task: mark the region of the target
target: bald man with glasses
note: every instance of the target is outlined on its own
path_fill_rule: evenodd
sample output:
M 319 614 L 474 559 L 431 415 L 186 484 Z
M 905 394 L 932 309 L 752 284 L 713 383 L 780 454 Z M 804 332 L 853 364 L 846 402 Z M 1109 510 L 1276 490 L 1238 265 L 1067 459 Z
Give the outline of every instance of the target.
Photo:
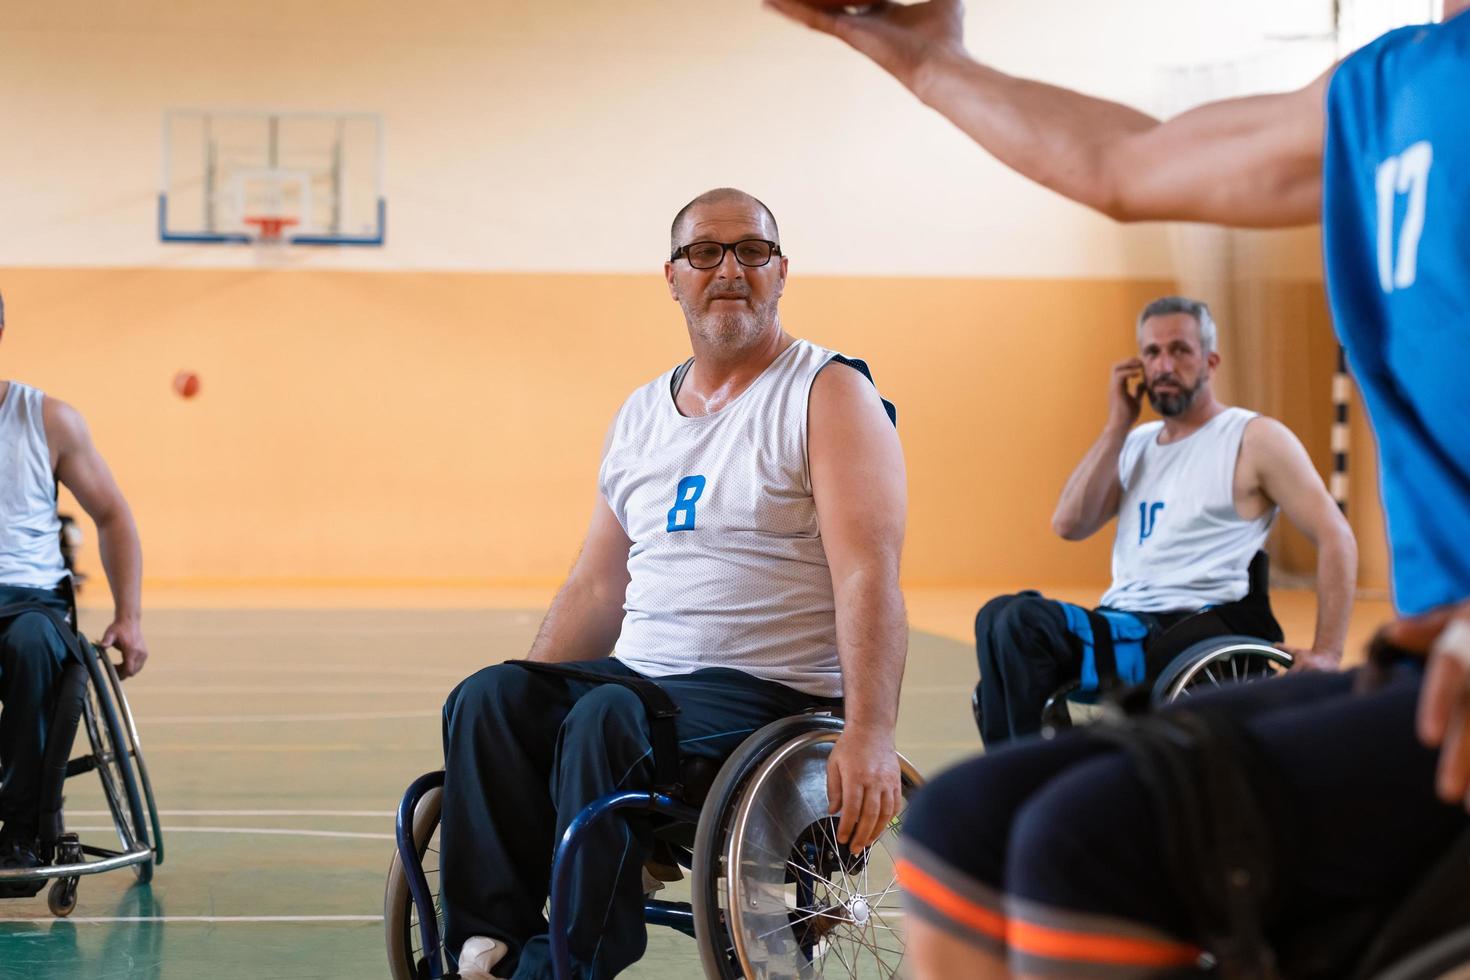
M 680 710 L 675 720 L 680 755 L 722 760 L 748 735 L 771 721 L 812 708 L 845 706 L 846 728 L 831 752 L 827 778 L 842 842 L 856 851 L 875 840 L 898 810 L 901 786 L 893 736 L 908 633 L 897 579 L 906 512 L 904 461 L 892 420 L 863 366 L 784 331 L 777 311 L 788 269 L 774 218 L 764 204 L 742 191 L 723 188 L 704 193 L 677 213 L 665 274 L 671 296 L 683 310 L 694 356 L 633 393 L 617 413 L 602 453 L 598 499 L 581 553 L 543 622 L 525 665 L 504 663 L 478 671 L 451 692 L 444 709 L 445 770 L 441 860 L 446 941 L 462 977 L 550 977 L 544 909 L 553 845 L 587 803 L 618 790 L 650 788 L 656 780 L 649 719 L 632 685 L 653 678 Z M 654 847 L 648 817 L 600 821 L 577 857 L 569 945 L 577 975 L 612 976 L 640 958 L 645 948 L 643 867 Z

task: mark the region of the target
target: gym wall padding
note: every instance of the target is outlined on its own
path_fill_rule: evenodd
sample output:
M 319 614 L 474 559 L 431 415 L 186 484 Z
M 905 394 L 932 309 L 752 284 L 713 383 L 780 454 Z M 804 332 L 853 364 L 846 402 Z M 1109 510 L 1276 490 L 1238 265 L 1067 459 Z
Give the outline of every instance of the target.
M 547 582 L 559 579 L 574 558 L 595 498 L 596 463 L 604 431 L 627 392 L 688 356 L 688 333 L 656 270 L 639 277 L 239 271 L 0 269 L 10 317 L 0 354 L 2 372 L 43 387 L 82 409 L 138 515 L 153 581 Z M 794 274 L 781 309 L 792 333 L 868 358 L 884 393 L 898 405 L 912 493 L 905 578 L 918 584 L 993 581 L 1093 582 L 1107 576 L 1107 540 L 1068 545 L 1050 534 L 1049 519 L 1057 491 L 1100 424 L 1108 360 L 1128 354 L 1133 312 L 1168 286 L 1160 282 L 804 279 Z M 190 402 L 173 394 L 171 376 L 183 366 L 200 372 L 202 392 Z

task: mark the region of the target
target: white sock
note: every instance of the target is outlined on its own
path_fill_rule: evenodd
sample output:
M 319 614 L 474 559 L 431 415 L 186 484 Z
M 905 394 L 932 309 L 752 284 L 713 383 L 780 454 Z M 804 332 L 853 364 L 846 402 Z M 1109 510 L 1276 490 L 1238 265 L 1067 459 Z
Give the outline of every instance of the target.
M 503 943 L 489 937 L 475 936 L 467 940 L 462 947 L 458 959 L 460 976 L 466 980 L 498 980 L 490 971 L 507 953 L 508 947 Z

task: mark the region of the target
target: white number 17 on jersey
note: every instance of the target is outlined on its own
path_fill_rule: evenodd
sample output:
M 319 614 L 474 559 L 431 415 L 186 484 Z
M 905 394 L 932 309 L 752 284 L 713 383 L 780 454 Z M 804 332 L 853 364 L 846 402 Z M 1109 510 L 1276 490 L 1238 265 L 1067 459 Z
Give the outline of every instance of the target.
M 1378 260 L 1381 287 L 1386 294 L 1412 286 L 1416 279 L 1418 246 L 1424 225 L 1426 210 L 1427 180 L 1432 161 L 1432 145 L 1425 140 L 1412 145 L 1398 155 L 1387 159 L 1377 168 L 1376 179 L 1378 214 Z M 1407 205 L 1399 236 L 1396 260 L 1394 245 L 1394 221 L 1397 197 L 1402 194 L 1408 195 Z

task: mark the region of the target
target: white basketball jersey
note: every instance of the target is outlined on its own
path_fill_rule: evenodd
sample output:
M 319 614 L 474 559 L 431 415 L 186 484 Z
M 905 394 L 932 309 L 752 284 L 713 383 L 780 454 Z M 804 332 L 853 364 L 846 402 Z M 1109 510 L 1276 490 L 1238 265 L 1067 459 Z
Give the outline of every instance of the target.
M 0 585 L 54 589 L 67 574 L 60 548 L 60 523 L 57 513 L 56 479 L 53 472 L 43 418 L 44 394 L 37 389 L 12 381 L 0 406 Z
M 638 672 L 655 677 L 717 666 L 737 669 L 817 696 L 838 697 L 842 691 L 831 577 L 818 524 L 807 457 L 808 400 L 817 373 L 836 355 L 798 339 L 735 399 L 713 415 L 687 418 L 675 407 L 672 371 L 635 391 L 620 409 L 598 479 L 602 493 L 631 541 L 624 619 L 614 655 Z
M 1259 518 L 1244 521 L 1235 510 L 1234 474 L 1246 426 L 1257 414 L 1232 406 L 1214 417 L 1195 433 L 1173 444 L 1158 444 L 1162 421 L 1140 425 L 1128 435 L 1118 461 L 1122 491 L 1112 565 L 1113 585 L 1102 598 L 1102 605 L 1130 611 L 1153 612 L 1190 611 L 1242 599 L 1249 590 L 1248 565 L 1265 540 L 1277 511 L 1274 506 Z

